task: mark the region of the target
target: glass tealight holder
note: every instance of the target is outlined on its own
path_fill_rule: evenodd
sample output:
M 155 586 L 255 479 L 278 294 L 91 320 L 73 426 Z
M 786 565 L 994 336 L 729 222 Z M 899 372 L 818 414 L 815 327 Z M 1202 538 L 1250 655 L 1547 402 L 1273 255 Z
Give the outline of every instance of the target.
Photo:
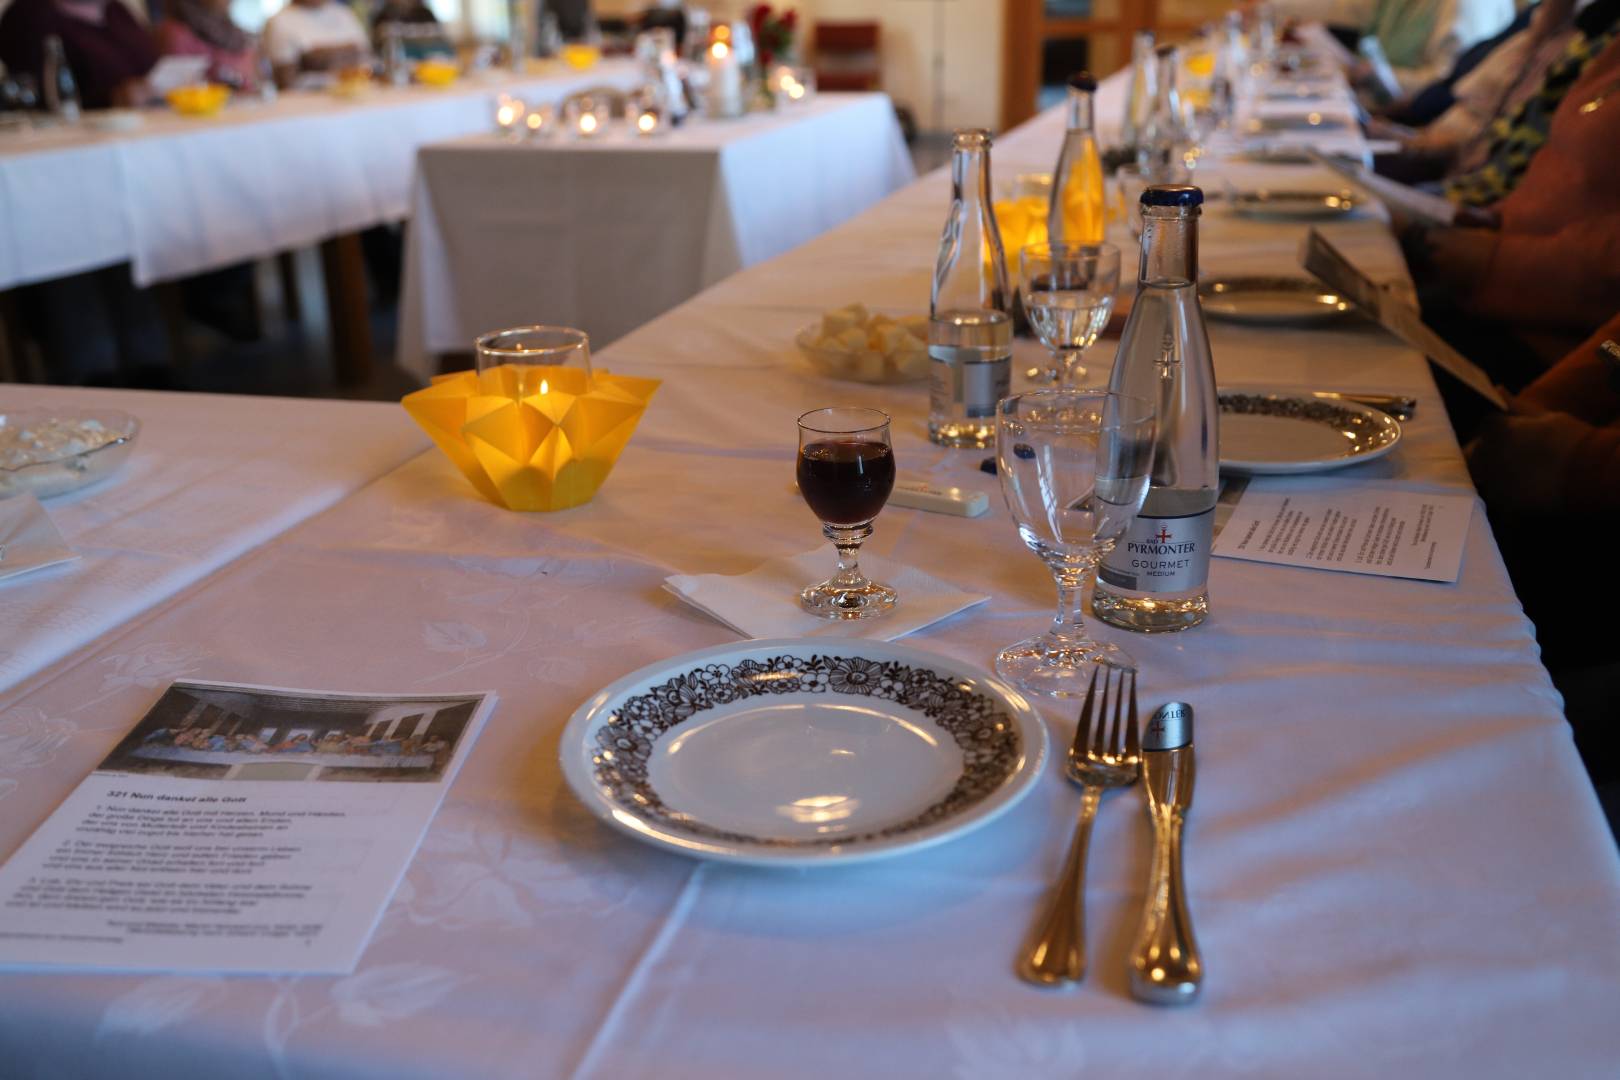
M 612 116 L 611 104 L 606 98 L 587 95 L 578 95 L 568 99 L 564 105 L 562 126 L 569 134 L 582 139 L 595 138 L 607 132 Z
M 773 70 L 768 79 L 768 87 L 778 100 L 791 104 L 802 104 L 814 97 L 816 86 L 814 71 L 810 68 L 781 65 Z
M 525 121 L 528 110 L 521 99 L 502 94 L 498 99 L 495 117 L 496 127 L 499 132 L 510 137 L 519 137 L 524 133 Z
M 556 128 L 554 113 L 550 106 L 541 106 L 529 109 L 525 112 L 523 120 L 523 134 L 529 138 L 549 138 Z
M 647 86 L 632 96 L 627 105 L 627 115 L 637 136 L 653 136 L 663 134 L 669 127 L 662 97 L 655 89 Z
M 476 368 L 483 393 L 491 395 L 519 398 L 556 392 L 583 394 L 590 388 L 592 377 L 588 334 L 569 327 L 535 325 L 494 331 L 478 338 L 476 342 Z

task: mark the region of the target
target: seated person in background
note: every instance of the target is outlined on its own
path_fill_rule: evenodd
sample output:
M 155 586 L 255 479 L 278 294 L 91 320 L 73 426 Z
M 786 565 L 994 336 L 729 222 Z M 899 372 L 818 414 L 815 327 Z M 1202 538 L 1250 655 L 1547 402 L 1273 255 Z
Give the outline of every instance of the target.
M 1368 126 L 1369 136 L 1399 139 L 1403 143 L 1402 162 L 1380 159 L 1378 171 L 1411 182 L 1475 169 L 1483 165 L 1492 143 L 1490 129 L 1498 117 L 1513 118 L 1545 84 L 1549 71 L 1564 57 L 1577 32 L 1573 19 L 1578 0 L 1545 0 L 1537 8 L 1528 28 L 1504 43 L 1453 87 L 1454 104 L 1424 128 L 1416 132 L 1374 120 Z
M 425 32 L 427 28 L 440 29 L 439 21 L 424 0 L 384 0 L 372 20 L 372 34 L 374 47 L 381 53 L 384 43 L 384 28 L 390 26 L 404 26 L 416 28 L 420 32 L 403 38 L 404 52 L 407 59 L 418 60 L 432 56 L 454 56 L 454 50 L 442 30 L 435 36 Z
M 1516 110 L 1503 113 L 1491 122 L 1483 136 L 1463 153 L 1445 186 L 1446 197 L 1463 206 L 1486 206 L 1510 195 L 1545 142 L 1551 122 L 1564 101 L 1620 32 L 1620 0 L 1596 0 L 1575 16 L 1574 34 L 1567 39 L 1567 46 Z
M 1363 27 L 1364 34 L 1377 39 L 1398 85 L 1386 88 L 1395 98 L 1413 93 L 1447 72 L 1465 49 L 1500 32 L 1516 17 L 1512 0 L 1379 0 L 1370 22 Z M 1364 82 L 1373 76 L 1372 65 L 1363 59 L 1350 73 L 1353 82 Z
M 1437 119 L 1456 102 L 1455 89 L 1457 83 L 1496 54 L 1500 48 L 1526 30 L 1540 5 L 1533 4 L 1523 9 L 1508 27 L 1495 36 L 1477 43 L 1462 52 L 1446 76 L 1411 94 L 1406 95 L 1379 112 L 1382 118 L 1393 123 L 1413 127 L 1424 127 Z
M 289 87 L 304 73 L 334 73 L 366 62 L 369 56 L 369 41 L 363 26 L 350 8 L 337 0 L 293 0 L 267 22 L 264 31 L 264 47 L 273 65 L 278 85 Z
M 28 74 L 43 88 L 45 40 L 52 35 L 60 38 L 84 108 L 132 107 L 144 104 L 152 97 L 145 78 L 157 61 L 159 54 L 146 28 L 120 0 L 14 0 L 0 17 L 0 62 L 12 74 Z
M 230 16 L 230 0 L 167 0 L 163 8 L 165 16 L 156 26 L 154 34 L 160 52 L 164 55 L 207 57 L 210 62 L 208 78 L 241 91 L 252 91 L 258 87 L 258 57 L 252 37 L 235 25 Z
M 1591 65 L 1565 96 L 1549 127 L 1546 140 L 1512 193 L 1475 217 L 1480 226 L 1405 230 L 1404 237 L 1426 320 L 1463 352 L 1481 361 L 1497 380 L 1516 390 L 1620 308 L 1620 129 L 1620 40 L 1615 40 Z M 1513 338 L 1522 344 L 1523 363 L 1517 372 L 1508 367 Z
M 642 12 L 637 21 L 637 30 L 644 31 L 657 28 L 669 28 L 675 33 L 677 53 L 684 48 L 687 24 L 687 17 L 681 0 L 656 0 L 655 4 Z

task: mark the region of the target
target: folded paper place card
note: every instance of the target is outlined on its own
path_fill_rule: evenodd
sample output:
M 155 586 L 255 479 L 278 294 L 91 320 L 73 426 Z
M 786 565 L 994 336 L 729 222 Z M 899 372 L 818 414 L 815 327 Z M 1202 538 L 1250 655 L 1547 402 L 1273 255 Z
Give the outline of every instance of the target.
M 1363 482 L 1323 485 L 1320 480 L 1251 480 L 1211 548 L 1213 555 L 1293 566 L 1452 583 L 1457 581 L 1474 502 L 1473 495 L 1431 493 Z
M 803 588 L 826 579 L 835 567 L 833 553 L 825 547 L 798 555 L 773 559 L 742 575 L 676 575 L 666 579 L 665 588 L 688 603 L 749 638 L 828 636 L 893 640 L 989 600 L 988 596 L 963 592 L 919 570 L 863 554 L 861 568 L 872 579 L 894 587 L 899 597 L 893 610 L 881 616 L 859 620 L 829 620 L 808 614 L 799 606 L 798 595 Z
M 66 543 L 34 494 L 24 493 L 0 502 L 0 582 L 36 570 L 74 560 L 79 557 Z

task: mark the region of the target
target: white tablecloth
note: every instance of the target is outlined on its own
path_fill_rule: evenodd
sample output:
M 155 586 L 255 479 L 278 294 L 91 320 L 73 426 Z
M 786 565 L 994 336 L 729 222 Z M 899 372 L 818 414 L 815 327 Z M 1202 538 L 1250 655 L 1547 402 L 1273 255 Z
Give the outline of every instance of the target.
M 1024 804 L 976 834 L 914 856 L 841 870 L 778 873 L 694 862 L 647 848 L 596 823 L 564 787 L 555 761 L 561 725 L 578 702 L 631 668 L 735 636 L 661 592 L 666 573 L 740 570 L 815 543 L 818 526 L 790 487 L 796 412 L 837 401 L 890 408 L 903 471 L 989 489 L 975 453 L 938 450 L 924 441 L 925 389 L 830 384 L 803 367 L 790 336 L 823 307 L 859 299 L 893 312 L 921 310 L 949 187 L 936 172 L 847 226 L 724 283 L 604 350 L 604 364 L 668 380 L 602 492 L 589 505 L 558 515 L 514 515 L 480 501 L 444 459 L 428 453 L 242 558 L 181 598 L 58 664 L 24 692 L 0 696 L 0 776 L 14 782 L 0 812 L 0 853 L 12 851 L 176 675 L 348 689 L 496 689 L 502 697 L 354 976 L 271 979 L 27 974 L 0 977 L 0 1058 L 18 1075 L 76 1075 L 698 1077 L 910 1076 L 1611 1077 L 1620 1058 L 1620 863 L 1482 514 L 1474 515 L 1458 584 L 1429 584 L 1215 560 L 1212 620 L 1185 634 L 1146 638 L 1103 629 L 1141 661 L 1144 707 L 1177 698 L 1197 706 L 1199 779 L 1186 842 L 1191 909 L 1209 969 L 1205 1000 L 1179 1012 L 1143 1007 L 1127 998 L 1123 965 L 1146 879 L 1149 831 L 1135 790 L 1105 802 L 1091 850 L 1089 981 L 1070 993 L 1033 990 L 1012 975 L 1012 957 L 1061 859 L 1080 798 L 1051 768 Z M 1422 359 L 1371 327 L 1276 333 L 1214 324 L 1211 333 L 1221 379 L 1416 393 L 1420 409 L 1394 454 L 1347 473 L 1467 491 L 1467 476 Z M 993 598 L 989 604 L 914 636 L 913 643 L 977 665 L 1049 619 L 1053 587 L 997 502 L 978 520 L 885 510 L 872 548 Z M 1204 218 L 1204 267 L 1290 267 L 1303 226 L 1239 223 L 1215 208 Z M 997 172 L 1050 167 L 1059 125 L 1050 115 L 997 144 Z M 1334 230 L 1381 274 L 1398 273 L 1397 253 L 1376 219 Z M 144 664 L 145 682 L 106 679 L 166 643 L 179 658 Z M 1071 738 L 1072 708 L 1045 707 L 1057 746 Z
M 135 415 L 143 425 L 133 453 L 118 476 L 84 491 L 46 501 L 46 511 L 81 558 L 67 565 L 0 582 L 0 686 L 10 693 L 33 673 L 131 621 L 298 522 L 319 513 L 418 452 L 428 440 L 392 405 L 11 386 L 0 395 L 2 407 L 115 407 Z M 140 661 L 99 671 L 109 686 L 146 678 Z M 5 772 L 5 736 L 0 734 L 0 776 Z M 169 655 L 168 646 L 158 646 L 152 655 Z
M 435 353 L 469 349 L 477 334 L 508 326 L 548 323 L 580 327 L 601 347 L 746 266 L 774 257 L 853 217 L 915 177 L 889 99 L 881 94 L 826 94 L 803 105 L 729 121 L 696 120 L 660 137 L 642 138 L 621 130 L 593 141 L 567 139 L 519 144 L 490 134 L 424 148 L 406 266 L 399 349 L 400 364 L 425 380 L 436 372 Z
M 609 61 L 590 71 L 536 76 L 489 73 L 446 88 L 379 88 L 360 101 L 344 101 L 324 93 L 288 93 L 268 105 L 250 101 L 229 107 L 216 118 L 196 121 L 156 109 L 142 114 L 142 127 L 127 134 L 98 133 L 84 128 L 0 137 L 0 289 L 129 260 L 136 284 L 145 285 L 291 249 L 406 216 L 416 148 L 424 143 L 492 128 L 495 97 L 503 91 L 550 103 L 581 87 L 607 84 L 626 89 L 640 82 L 639 68 L 630 61 Z

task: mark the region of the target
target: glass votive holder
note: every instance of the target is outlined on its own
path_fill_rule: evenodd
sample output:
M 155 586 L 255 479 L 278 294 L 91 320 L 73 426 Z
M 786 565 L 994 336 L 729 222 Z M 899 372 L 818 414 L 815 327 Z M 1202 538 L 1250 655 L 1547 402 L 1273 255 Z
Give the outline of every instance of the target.
M 521 135 L 524 130 L 524 122 L 528 110 L 522 100 L 503 94 L 498 99 L 495 115 L 496 127 L 500 133 L 514 137 Z
M 638 136 L 652 136 L 661 134 L 668 130 L 668 123 L 662 95 L 655 88 L 648 86 L 631 95 L 626 105 L 626 114 L 633 128 Z
M 523 133 L 529 138 L 546 138 L 551 136 L 555 129 L 554 111 L 547 105 L 526 110 L 523 120 Z
M 586 95 L 578 95 L 565 101 L 562 125 L 567 132 L 576 137 L 586 139 L 598 137 L 607 131 L 612 115 L 611 102 L 605 98 Z
M 476 370 L 484 394 L 518 398 L 553 392 L 584 394 L 591 386 L 591 366 L 588 334 L 580 330 L 559 326 L 533 325 L 490 332 L 476 339 Z
M 801 104 L 810 100 L 814 95 L 816 85 L 814 71 L 810 68 L 782 65 L 775 69 L 769 77 L 769 88 L 776 98 L 791 104 Z

